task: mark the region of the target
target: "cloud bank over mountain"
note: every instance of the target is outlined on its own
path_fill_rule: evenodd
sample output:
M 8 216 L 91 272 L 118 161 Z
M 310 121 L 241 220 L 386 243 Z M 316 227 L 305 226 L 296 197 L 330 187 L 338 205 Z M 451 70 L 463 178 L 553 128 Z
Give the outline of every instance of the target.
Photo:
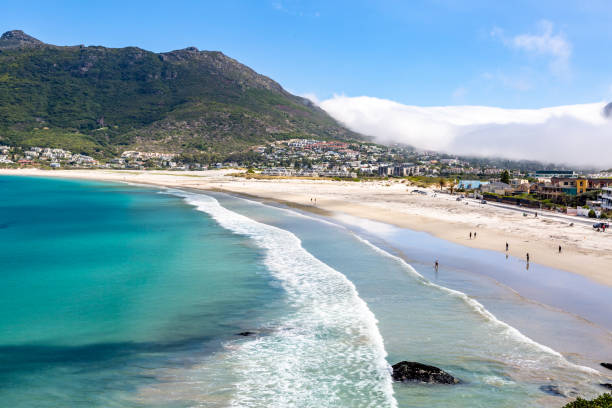
M 405 105 L 393 101 L 365 96 L 357 97 L 336 96 L 318 103 L 323 109 L 352 130 L 375 137 L 378 142 L 384 143 L 401 142 L 420 148 L 442 151 L 456 154 L 533 160 L 582 166 L 592 166 L 602 168 L 612 168 L 612 119 L 609 113 L 612 108 L 604 102 L 587 104 L 561 106 L 537 109 L 509 109 L 481 106 L 458 106 L 424 107 Z

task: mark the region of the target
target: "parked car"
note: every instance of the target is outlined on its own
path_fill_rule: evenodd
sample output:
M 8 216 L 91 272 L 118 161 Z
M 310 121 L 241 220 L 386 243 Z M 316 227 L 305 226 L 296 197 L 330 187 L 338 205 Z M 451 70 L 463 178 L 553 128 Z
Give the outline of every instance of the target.
M 487 201 L 483 199 L 483 200 L 480 201 L 481 204 L 487 204 Z
M 457 196 L 456 201 L 462 201 L 462 197 L 458 197 Z
M 609 224 L 608 223 L 600 222 L 598 223 L 593 224 L 593 228 L 596 229 L 609 228 Z

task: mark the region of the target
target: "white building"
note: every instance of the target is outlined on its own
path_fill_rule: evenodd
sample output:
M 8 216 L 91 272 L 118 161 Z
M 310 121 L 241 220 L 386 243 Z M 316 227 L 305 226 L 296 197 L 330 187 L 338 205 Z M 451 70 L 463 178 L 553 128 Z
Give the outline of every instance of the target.
M 274 167 L 276 168 L 272 168 L 264 169 L 261 174 L 263 175 L 272 176 L 291 176 L 295 173 L 291 170 L 287 169 L 283 167 Z
M 601 206 L 601 208 L 608 210 L 612 210 L 612 187 L 604 187 L 600 196 Z

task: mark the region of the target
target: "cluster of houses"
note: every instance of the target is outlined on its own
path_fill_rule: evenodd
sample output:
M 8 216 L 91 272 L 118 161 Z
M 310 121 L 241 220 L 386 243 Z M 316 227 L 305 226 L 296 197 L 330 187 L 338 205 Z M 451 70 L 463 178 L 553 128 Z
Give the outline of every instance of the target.
M 369 143 L 352 143 L 333 141 L 324 141 L 312 139 L 291 139 L 254 147 L 252 150 L 262 155 L 259 167 L 267 168 L 270 174 L 293 173 L 300 175 L 305 173 L 299 169 L 305 166 L 319 171 L 337 171 L 341 168 L 365 176 L 397 177 L 414 176 L 440 176 L 454 174 L 471 174 L 483 176 L 499 176 L 504 169 L 493 166 L 484 167 L 471 165 L 468 161 L 431 151 L 417 151 L 408 147 L 399 145 L 385 146 L 376 145 Z
M 520 178 L 512 178 L 508 184 L 497 180 L 484 181 L 476 180 L 461 180 L 456 187 L 459 189 L 480 194 L 485 198 L 489 195 L 497 195 L 501 201 L 528 206 L 543 206 L 542 202 L 552 205 L 556 204 L 563 205 L 580 202 L 575 208 L 567 208 L 568 213 L 580 215 L 587 215 L 592 209 L 597 216 L 603 211 L 612 211 L 612 175 L 602 176 L 581 176 L 572 171 L 539 171 L 529 174 L 531 180 Z M 530 199 L 525 199 L 527 195 Z
M 292 139 L 251 147 L 252 151 L 259 154 L 254 158 L 251 154 L 247 162 L 224 161 L 220 163 L 201 163 L 183 162 L 180 155 L 169 153 L 134 151 L 125 151 L 119 156 L 98 161 L 90 156 L 77 154 L 61 149 L 35 147 L 24 149 L 17 147 L 0 146 L 0 165 L 24 166 L 37 165 L 47 165 L 53 167 L 92 167 L 128 169 L 165 168 L 175 170 L 193 170 L 239 166 L 264 168 L 270 174 L 285 174 L 311 176 L 315 173 L 336 177 L 354 177 L 353 173 L 362 176 L 437 176 L 467 174 L 483 177 L 499 176 L 504 169 L 493 166 L 476 166 L 465 160 L 431 151 L 416 151 L 412 148 L 400 145 L 382 146 L 371 143 L 359 142 L 327 141 L 312 139 Z
M 142 152 L 138 151 L 125 151 L 118 157 L 112 158 L 103 163 L 96 159 L 90 156 L 82 154 L 74 153 L 68 150 L 56 148 L 31 147 L 27 149 L 9 146 L 0 146 L 0 165 L 27 166 L 47 165 L 52 168 L 70 167 L 87 168 L 97 167 L 102 168 L 133 169 L 143 169 L 149 167 L 162 167 L 180 170 L 185 170 L 190 167 L 176 161 L 177 155 L 170 153 Z M 197 165 L 193 165 L 194 169 L 202 167 Z
M 118 157 L 112 158 L 106 163 L 105 167 L 121 169 L 143 169 L 147 167 L 155 167 L 185 170 L 189 169 L 176 160 L 177 154 L 167 153 L 132 151 L 125 151 Z
M 100 165 L 99 161 L 87 155 L 73 153 L 67 150 L 54 148 L 31 147 L 27 150 L 17 149 L 10 146 L 0 146 L 0 164 L 16 164 L 24 166 L 34 165 L 38 163 L 46 163 L 53 168 L 58 168 L 65 164 L 73 166 L 86 167 L 95 167 Z

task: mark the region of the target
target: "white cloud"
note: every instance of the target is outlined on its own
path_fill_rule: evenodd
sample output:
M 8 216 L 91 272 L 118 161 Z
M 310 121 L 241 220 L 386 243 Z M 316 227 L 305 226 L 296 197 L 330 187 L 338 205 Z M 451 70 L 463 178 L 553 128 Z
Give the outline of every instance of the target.
M 520 34 L 509 38 L 502 29 L 495 27 L 491 32 L 492 36 L 500 39 L 508 47 L 535 55 L 546 57 L 551 59 L 549 66 L 552 72 L 560 76 L 567 76 L 569 73 L 569 62 L 572 52 L 572 44 L 567 40 L 562 32 L 555 32 L 553 23 L 547 20 L 543 20 L 538 23 L 539 28 L 538 33 L 534 34 L 530 33 Z
M 549 21 L 544 20 L 539 23 L 541 30 L 539 35 L 529 34 L 523 34 L 515 36 L 512 40 L 512 44 L 518 49 L 522 49 L 529 52 L 537 53 L 543 55 L 550 55 L 557 58 L 566 59 L 570 57 L 571 53 L 571 46 L 564 37 L 563 34 L 553 34 L 554 25 Z
M 305 93 L 298 95 L 304 98 L 308 99 L 316 105 L 320 105 L 320 100 L 315 93 Z
M 321 102 L 320 106 L 335 118 L 353 130 L 374 137 L 381 143 L 401 142 L 423 149 L 429 149 L 465 155 L 505 157 L 511 159 L 523 159 L 607 168 L 612 167 L 612 121 L 603 117 L 602 112 L 605 103 L 597 103 L 536 109 L 509 109 L 481 106 L 456 106 L 424 107 L 404 105 L 393 101 L 365 96 L 359 97 L 336 96 Z

